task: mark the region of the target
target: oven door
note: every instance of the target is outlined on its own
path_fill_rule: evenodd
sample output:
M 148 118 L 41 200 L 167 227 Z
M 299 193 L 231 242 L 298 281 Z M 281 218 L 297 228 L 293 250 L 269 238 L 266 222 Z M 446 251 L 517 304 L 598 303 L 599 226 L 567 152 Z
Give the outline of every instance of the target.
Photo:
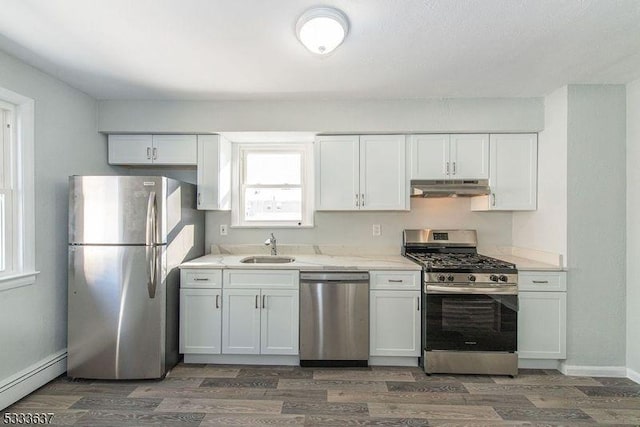
M 464 293 L 454 291 L 450 293 L 439 291 L 432 293 L 427 288 L 426 303 L 425 351 L 439 350 L 460 351 L 486 351 L 517 352 L 517 326 L 518 296 L 513 294 L 485 293 Z

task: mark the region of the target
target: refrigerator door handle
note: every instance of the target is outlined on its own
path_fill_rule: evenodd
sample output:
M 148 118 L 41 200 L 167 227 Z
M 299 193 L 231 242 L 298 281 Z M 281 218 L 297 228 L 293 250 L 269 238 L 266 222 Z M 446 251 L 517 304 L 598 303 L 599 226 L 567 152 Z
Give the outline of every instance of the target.
M 146 246 L 149 279 L 147 284 L 149 296 L 151 299 L 155 298 L 156 290 L 157 249 L 155 245 L 155 241 L 157 224 L 156 218 L 157 212 L 156 197 L 156 193 L 152 191 L 149 195 L 147 210 L 146 237 Z
M 146 240 L 145 245 L 150 246 L 155 243 L 156 226 L 156 195 L 155 191 L 151 191 L 149 195 L 147 206 L 146 225 Z

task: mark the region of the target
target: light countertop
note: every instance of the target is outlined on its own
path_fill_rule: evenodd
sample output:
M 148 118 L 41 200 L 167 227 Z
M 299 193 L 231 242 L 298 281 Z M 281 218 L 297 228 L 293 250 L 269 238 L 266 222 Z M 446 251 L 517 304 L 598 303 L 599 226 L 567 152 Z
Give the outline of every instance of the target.
M 400 255 L 366 255 L 362 256 L 352 255 L 317 255 L 311 254 L 289 255 L 296 259 L 292 263 L 277 264 L 273 263 L 257 264 L 244 264 L 239 261 L 248 255 L 209 254 L 184 263 L 179 268 L 246 269 L 278 269 L 308 271 L 327 270 L 418 270 L 422 268 L 417 264 Z

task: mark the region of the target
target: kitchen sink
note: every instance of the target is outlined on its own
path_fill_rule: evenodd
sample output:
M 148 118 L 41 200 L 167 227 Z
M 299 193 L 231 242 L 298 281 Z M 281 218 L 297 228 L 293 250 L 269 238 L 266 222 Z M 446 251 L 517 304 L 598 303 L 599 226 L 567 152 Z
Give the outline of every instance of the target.
M 241 263 L 258 264 L 269 264 L 273 263 L 278 264 L 295 262 L 295 258 L 290 257 L 278 256 L 250 256 L 240 260 Z

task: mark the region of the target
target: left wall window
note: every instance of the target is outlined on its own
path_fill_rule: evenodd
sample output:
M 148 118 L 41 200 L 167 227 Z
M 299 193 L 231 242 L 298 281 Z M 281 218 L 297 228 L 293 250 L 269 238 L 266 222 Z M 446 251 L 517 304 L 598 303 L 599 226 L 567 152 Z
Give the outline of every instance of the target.
M 9 103 L 3 102 L 0 105 L 0 124 L 1 128 L 0 135 L 0 275 L 10 274 L 14 272 L 15 247 L 14 240 L 15 230 L 13 218 L 14 207 L 13 200 L 14 167 L 13 156 L 14 127 L 15 107 Z
M 33 284 L 38 273 L 35 269 L 35 227 L 34 204 L 34 131 L 35 117 L 33 100 L 0 87 L 0 291 L 27 285 Z

